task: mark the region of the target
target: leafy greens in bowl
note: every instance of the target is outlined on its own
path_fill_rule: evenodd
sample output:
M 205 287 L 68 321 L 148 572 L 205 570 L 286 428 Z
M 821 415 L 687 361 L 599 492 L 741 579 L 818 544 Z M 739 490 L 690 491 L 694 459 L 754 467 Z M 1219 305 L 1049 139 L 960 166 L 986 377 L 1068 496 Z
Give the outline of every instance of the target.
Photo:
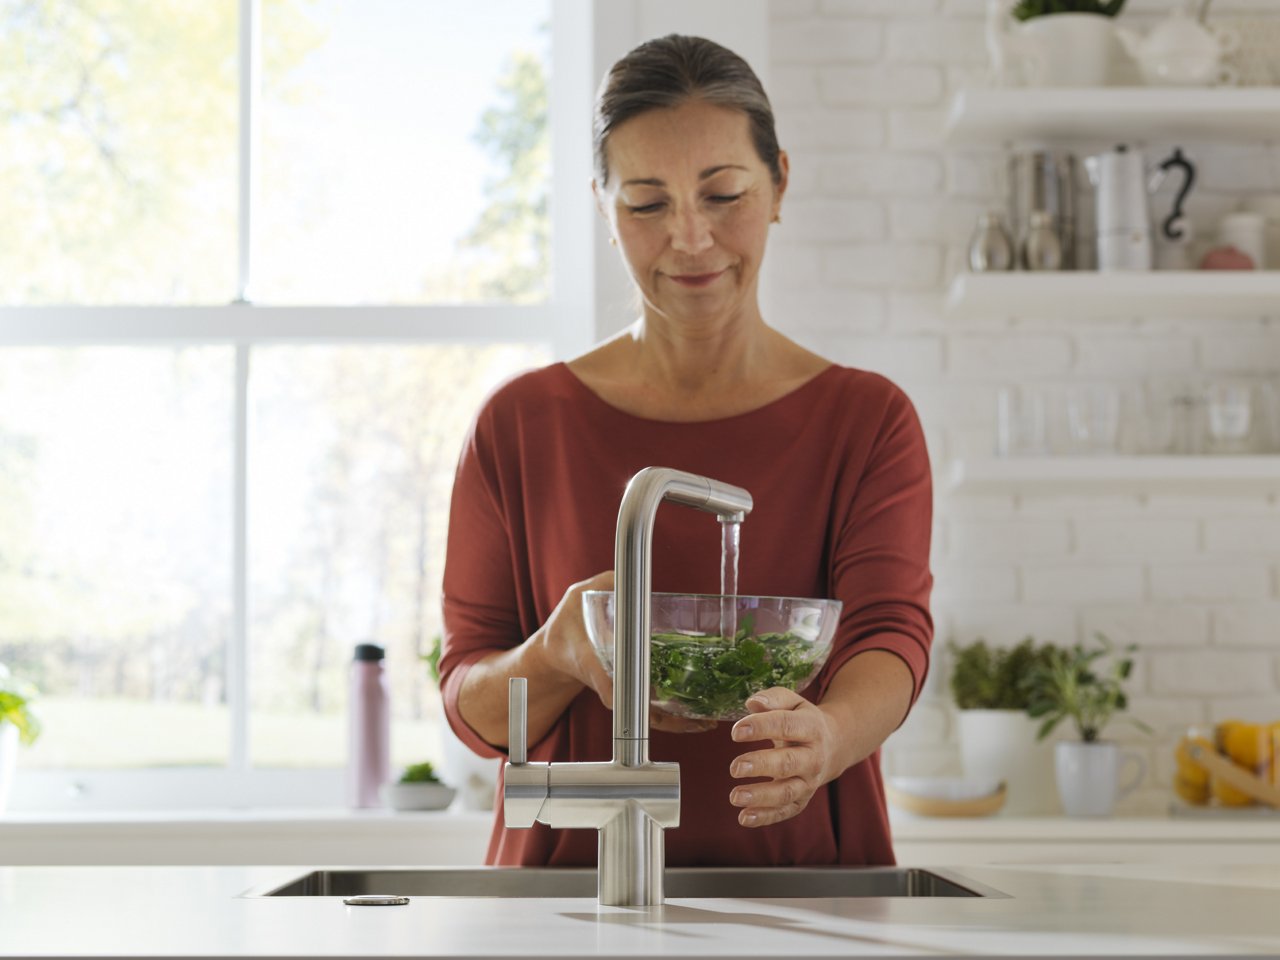
M 653 593 L 651 608 L 651 653 L 650 664 L 651 706 L 662 712 L 683 718 L 733 721 L 747 715 L 745 701 L 756 692 L 775 686 L 801 692 L 812 680 L 829 655 L 842 603 L 834 600 L 773 597 Z M 590 591 L 584 594 L 584 613 L 589 637 L 606 670 L 613 675 L 614 592 Z

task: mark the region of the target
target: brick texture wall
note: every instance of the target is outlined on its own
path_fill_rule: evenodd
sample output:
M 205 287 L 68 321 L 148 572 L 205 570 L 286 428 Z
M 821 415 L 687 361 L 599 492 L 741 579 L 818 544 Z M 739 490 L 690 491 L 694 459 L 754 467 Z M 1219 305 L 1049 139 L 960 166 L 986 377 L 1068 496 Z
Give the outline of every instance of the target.
M 1121 813 L 1162 812 L 1171 798 L 1172 745 L 1185 727 L 1229 718 L 1280 720 L 1280 507 L 1275 496 L 1203 487 L 1193 495 L 1131 494 L 978 495 L 947 490 L 946 465 L 955 458 L 990 454 L 994 442 L 996 393 L 1003 384 L 1090 379 L 1131 387 L 1166 378 L 1222 374 L 1276 375 L 1280 368 L 1280 328 L 1268 320 L 1138 317 L 1116 322 L 1087 316 L 1058 320 L 1024 317 L 956 321 L 942 312 L 943 292 L 960 265 L 977 212 L 1004 204 L 1005 153 L 1000 147 L 955 149 L 942 144 L 941 124 L 952 94 L 964 85 L 985 83 L 984 0 L 771 0 L 769 86 L 793 174 L 782 223 L 774 232 L 765 282 L 766 315 L 785 332 L 837 361 L 883 372 L 908 390 L 921 414 L 936 472 L 935 572 L 937 641 L 933 672 L 917 710 L 885 747 L 886 771 L 921 775 L 959 772 L 943 650 L 946 640 L 1014 643 L 1026 634 L 1065 645 L 1101 632 L 1140 648 L 1130 688 L 1132 711 L 1156 729 L 1150 738 L 1118 723 L 1108 734 L 1146 755 L 1149 773 L 1141 789 L 1121 804 Z M 1200 237 L 1212 237 L 1217 219 L 1251 193 L 1280 193 L 1280 147 L 1187 144 L 1201 176 L 1187 208 Z M 1280 18 L 1276 0 L 1215 0 L 1212 18 Z M 1165 0 L 1130 0 L 1125 21 L 1143 29 L 1173 5 Z M 1150 159 L 1165 155 L 1167 144 L 1150 144 Z M 1080 156 L 1107 144 L 1080 144 Z

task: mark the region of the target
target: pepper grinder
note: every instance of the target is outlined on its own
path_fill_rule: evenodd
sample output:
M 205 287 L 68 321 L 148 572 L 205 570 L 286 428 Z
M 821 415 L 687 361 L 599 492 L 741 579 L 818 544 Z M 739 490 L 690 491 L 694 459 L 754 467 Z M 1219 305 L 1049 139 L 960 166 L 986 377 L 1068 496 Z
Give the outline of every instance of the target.
M 350 670 L 348 761 L 348 803 L 354 808 L 372 808 L 382 806 L 380 792 L 390 775 L 389 697 L 384 665 L 384 648 L 374 643 L 357 644 Z
M 1020 259 L 1020 264 L 1024 269 L 1034 271 L 1054 271 L 1062 268 L 1062 248 L 1057 233 L 1054 229 L 1052 215 L 1045 211 L 1033 211 L 1029 217 L 1027 234 L 1023 242 Z
M 971 271 L 976 272 L 1007 271 L 1013 268 L 1013 254 L 1012 243 L 1004 224 L 1003 214 L 998 211 L 989 211 L 979 216 L 976 228 L 971 238 L 968 249 L 968 260 Z

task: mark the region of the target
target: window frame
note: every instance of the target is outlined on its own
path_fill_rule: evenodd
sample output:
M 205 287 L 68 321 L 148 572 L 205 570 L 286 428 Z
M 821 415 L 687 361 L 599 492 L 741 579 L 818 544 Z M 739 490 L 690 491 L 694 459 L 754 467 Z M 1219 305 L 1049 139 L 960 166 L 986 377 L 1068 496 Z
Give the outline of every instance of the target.
M 226 345 L 234 346 L 233 461 L 232 635 L 227 649 L 227 691 L 231 728 L 230 754 L 227 766 L 124 770 L 80 769 L 23 769 L 13 785 L 10 809 L 46 811 L 223 807 L 342 807 L 344 770 L 250 767 L 248 745 L 248 387 L 253 348 L 270 344 L 379 344 L 547 342 L 558 359 L 586 350 L 594 339 L 595 265 L 599 234 L 591 191 L 591 110 L 593 90 L 593 4 L 575 0 L 552 0 L 550 90 L 552 176 L 550 210 L 552 237 L 552 296 L 543 304 L 301 306 L 252 304 L 252 267 L 257 193 L 261 0 L 239 0 L 239 205 L 237 298 L 225 306 L 0 306 L 0 349 L 13 346 Z

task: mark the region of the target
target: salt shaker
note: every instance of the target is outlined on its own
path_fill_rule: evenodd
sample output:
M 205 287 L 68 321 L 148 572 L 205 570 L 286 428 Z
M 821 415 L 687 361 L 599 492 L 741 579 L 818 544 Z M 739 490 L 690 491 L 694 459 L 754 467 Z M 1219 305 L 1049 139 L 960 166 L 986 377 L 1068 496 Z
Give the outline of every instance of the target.
M 998 211 L 989 211 L 979 216 L 976 228 L 969 243 L 968 258 L 970 269 L 974 272 L 1005 271 L 1013 268 L 1013 252 L 1012 243 L 1005 227 L 1002 213 Z
M 1048 271 L 1059 270 L 1062 265 L 1062 248 L 1050 214 L 1046 211 L 1033 211 L 1029 217 L 1027 233 L 1023 241 L 1020 262 L 1024 269 L 1035 271 Z
M 348 763 L 348 800 L 351 807 L 368 808 L 381 806 L 380 790 L 390 777 L 390 720 L 388 687 L 384 666 L 384 649 L 377 644 L 363 643 L 356 646 L 350 672 Z

